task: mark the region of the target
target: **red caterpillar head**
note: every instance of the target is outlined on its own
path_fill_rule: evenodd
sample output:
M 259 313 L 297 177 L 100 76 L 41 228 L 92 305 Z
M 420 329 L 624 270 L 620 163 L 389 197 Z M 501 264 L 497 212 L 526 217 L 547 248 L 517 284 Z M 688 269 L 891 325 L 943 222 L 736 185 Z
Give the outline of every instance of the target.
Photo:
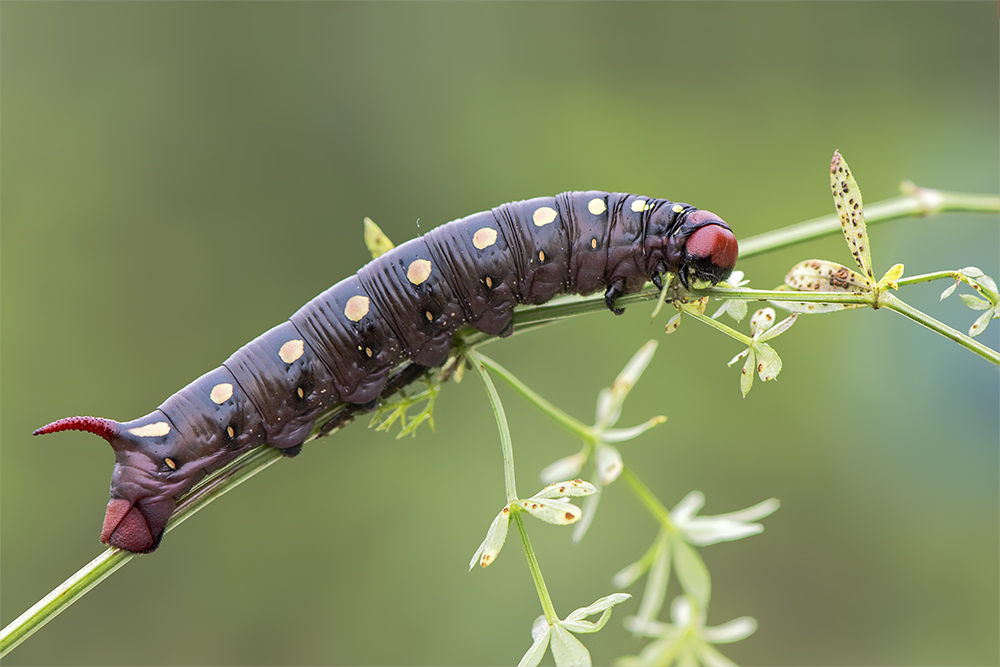
M 685 224 L 699 225 L 687 238 L 684 248 L 684 252 L 678 276 L 686 288 L 697 282 L 708 282 L 714 285 L 728 278 L 734 268 L 738 258 L 738 243 L 733 233 L 722 219 L 709 211 L 699 210 L 689 215 Z
M 189 488 L 204 474 L 173 476 L 180 463 L 168 453 L 174 449 L 175 431 L 166 416 L 158 410 L 143 418 L 123 424 L 112 420 L 92 417 L 72 417 L 57 421 L 35 431 L 36 435 L 68 430 L 79 430 L 96 434 L 108 441 L 114 449 L 116 461 L 111 484 L 111 499 L 108 505 L 101 535 L 101 542 L 133 552 L 146 553 L 154 550 L 159 544 L 168 520 L 176 505 L 175 497 Z
M 671 209 L 664 208 L 655 212 L 650 222 L 651 234 L 646 237 L 647 268 L 650 278 L 667 271 L 675 274 L 686 288 L 717 284 L 730 276 L 738 258 L 738 242 L 727 224 L 714 213 L 677 204 Z M 675 218 L 671 216 L 678 206 L 686 209 Z

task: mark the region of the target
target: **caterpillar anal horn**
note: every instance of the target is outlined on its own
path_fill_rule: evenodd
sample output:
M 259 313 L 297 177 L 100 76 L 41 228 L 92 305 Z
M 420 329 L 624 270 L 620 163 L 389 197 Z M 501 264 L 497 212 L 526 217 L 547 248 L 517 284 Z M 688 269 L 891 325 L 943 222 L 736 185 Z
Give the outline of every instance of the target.
M 85 416 L 65 418 L 51 423 L 34 431 L 32 435 L 40 435 L 70 430 L 75 430 L 87 432 L 97 435 L 109 441 L 113 440 L 119 431 L 120 424 L 114 420 Z

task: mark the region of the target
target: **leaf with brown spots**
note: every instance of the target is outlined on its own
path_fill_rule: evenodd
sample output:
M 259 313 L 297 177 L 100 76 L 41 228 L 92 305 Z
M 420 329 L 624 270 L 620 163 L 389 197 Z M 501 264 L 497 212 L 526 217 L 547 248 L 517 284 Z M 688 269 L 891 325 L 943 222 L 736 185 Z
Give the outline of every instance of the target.
M 580 479 L 576 479 L 571 481 L 557 482 L 546 487 L 531 498 L 536 499 L 546 499 L 570 497 L 588 496 L 598 492 L 595 486 L 587 482 Z
M 569 502 L 552 499 L 542 501 L 529 499 L 520 501 L 519 506 L 536 518 L 554 525 L 567 525 L 576 522 L 582 515 L 581 509 Z
M 835 204 L 845 238 L 851 251 L 863 275 L 867 280 L 866 285 L 870 290 L 875 284 L 869 242 L 863 211 L 862 195 L 859 187 L 839 151 L 835 151 L 830 168 L 831 186 Z
M 469 567 L 470 572 L 477 562 L 484 568 L 488 566 L 495 560 L 503 546 L 507 535 L 511 515 L 509 506 L 505 506 L 497 515 L 488 530 L 486 537 L 471 559 Z

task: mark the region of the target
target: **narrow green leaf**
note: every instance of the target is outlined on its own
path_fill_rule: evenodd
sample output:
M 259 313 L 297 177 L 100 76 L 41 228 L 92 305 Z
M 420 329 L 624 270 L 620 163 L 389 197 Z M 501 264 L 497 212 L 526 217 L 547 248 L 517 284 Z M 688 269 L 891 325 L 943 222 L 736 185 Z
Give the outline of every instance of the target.
M 496 558 L 502 548 L 506 538 L 511 518 L 509 508 L 505 507 L 495 518 L 488 530 L 486 537 L 471 559 L 469 567 L 470 572 L 477 562 L 484 568 L 488 567 Z
M 673 535 L 670 540 L 675 562 L 675 570 L 682 588 L 687 594 L 692 596 L 697 604 L 699 609 L 703 611 L 707 608 L 711 593 L 710 575 L 698 551 L 677 535 Z
M 631 598 L 631 594 L 619 593 L 615 593 L 600 598 L 586 607 L 579 608 L 570 613 L 564 621 L 575 621 L 583 619 L 591 615 L 601 612 L 609 611 L 613 606 L 621 603 Z M 596 630 L 590 629 L 586 632 L 592 632 Z M 600 625 L 603 625 L 603 621 L 600 621 Z M 595 628 L 600 630 L 600 627 Z
M 904 272 L 904 264 L 897 263 L 890 268 L 878 282 L 878 285 L 882 287 L 887 287 L 891 289 L 897 289 L 898 287 L 897 282 Z
M 551 635 L 551 631 L 547 629 L 534 639 L 533 643 L 522 657 L 518 664 L 518 667 L 536 667 L 541 661 L 549 644 Z M 544 620 L 544 616 L 540 617 Z
M 371 218 L 364 217 L 364 238 L 366 246 L 374 260 L 395 247 L 391 241 Z
M 969 331 L 969 336 L 974 337 L 980 335 L 986 328 L 992 318 L 996 316 L 994 312 L 988 311 L 981 314 L 970 328 Z
M 985 300 L 970 294 L 960 294 L 959 296 L 965 306 L 973 310 L 985 310 L 990 308 L 992 304 Z
M 661 530 L 657 538 L 657 549 L 645 586 L 639 608 L 634 617 L 644 626 L 647 622 L 654 621 L 659 614 L 665 601 L 671 566 L 671 544 L 665 532 Z
M 564 627 L 559 622 L 552 626 L 551 649 L 557 667 L 589 667 L 592 663 L 591 656 L 585 646 Z
M 752 387 L 755 367 L 756 367 L 756 359 L 754 350 L 752 348 L 747 351 L 748 355 L 741 371 L 740 385 L 743 398 L 748 394 Z
M 766 343 L 759 343 L 757 350 L 757 364 L 756 369 L 762 381 L 768 381 L 774 379 L 781 372 L 782 364 L 780 357 L 774 349 Z

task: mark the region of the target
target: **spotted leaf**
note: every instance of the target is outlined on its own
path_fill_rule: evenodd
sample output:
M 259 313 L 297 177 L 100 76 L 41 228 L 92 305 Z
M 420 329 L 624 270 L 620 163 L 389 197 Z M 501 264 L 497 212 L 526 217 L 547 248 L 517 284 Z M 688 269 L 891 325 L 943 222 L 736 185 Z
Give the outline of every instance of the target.
M 533 516 L 548 523 L 556 525 L 569 525 L 579 520 L 582 514 L 581 509 L 569 502 L 552 499 L 529 499 L 518 501 L 518 505 Z
M 831 162 L 830 177 L 834 200 L 845 238 L 858 266 L 867 280 L 866 286 L 870 289 L 875 285 L 868 236 L 863 211 L 863 203 L 860 189 L 839 151 L 835 151 Z
M 585 481 L 578 479 L 567 481 L 551 484 L 532 497 L 534 499 L 544 499 L 588 496 L 597 493 L 595 486 Z
M 470 572 L 477 562 L 484 568 L 490 565 L 496 558 L 505 542 L 510 520 L 510 509 L 505 506 L 493 521 L 484 540 L 471 559 L 469 567 Z

